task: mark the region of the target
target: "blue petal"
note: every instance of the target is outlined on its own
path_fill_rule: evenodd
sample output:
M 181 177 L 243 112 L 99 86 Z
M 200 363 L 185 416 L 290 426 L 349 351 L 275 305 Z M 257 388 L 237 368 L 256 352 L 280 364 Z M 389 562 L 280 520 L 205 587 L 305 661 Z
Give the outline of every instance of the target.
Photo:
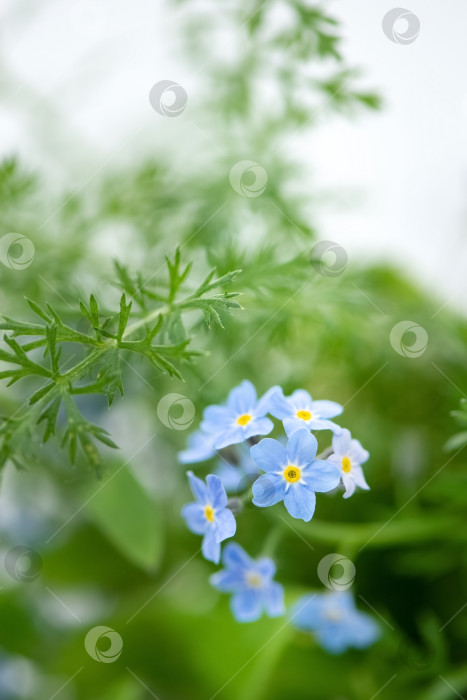
M 227 462 L 221 461 L 216 470 L 216 474 L 220 479 L 227 493 L 235 493 L 238 489 L 244 477 L 244 473 L 241 468 L 234 466 Z
M 217 433 L 214 440 L 214 445 L 216 449 L 222 449 L 231 445 L 237 444 L 242 442 L 246 439 L 245 434 L 245 428 L 234 423 Z
M 317 594 L 303 596 L 299 599 L 292 608 L 290 616 L 291 621 L 297 628 L 309 631 L 313 631 L 319 623 L 320 616 L 322 607 L 321 596 Z
M 289 400 L 283 395 L 282 390 L 278 387 L 279 390 L 272 393 L 268 398 L 268 412 L 275 417 L 281 420 L 293 413 L 293 408 Z
M 343 653 L 349 646 L 349 642 L 346 627 L 338 622 L 329 622 L 320 629 L 315 632 L 316 637 L 321 646 L 329 652 L 335 654 Z
M 321 418 L 332 418 L 342 414 L 343 410 L 343 406 L 334 401 L 324 400 L 317 400 L 312 402 L 311 412 L 317 414 Z
M 360 465 L 367 461 L 369 457 L 369 452 L 362 447 L 361 443 L 357 440 L 353 439 L 350 444 L 348 455 L 354 462 Z
M 341 477 L 341 473 L 338 467 L 334 464 L 330 462 L 322 460 L 314 460 L 311 466 L 308 467 L 302 471 L 302 478 L 310 489 L 316 492 L 326 492 L 335 488 L 339 485 Z
M 335 434 L 332 439 L 332 446 L 335 453 L 342 456 L 346 456 L 350 448 L 351 439 L 351 435 L 349 429 L 342 429 L 340 434 Z
M 251 448 L 250 453 L 252 458 L 260 467 L 263 471 L 268 472 L 282 470 L 287 466 L 287 454 L 283 445 L 276 440 L 269 438 L 265 438 L 256 445 Z
M 198 502 L 202 504 L 209 504 L 208 490 L 204 482 L 193 474 L 190 470 L 187 474 L 192 492 Z
M 311 519 L 314 513 L 316 502 L 316 497 L 313 491 L 298 482 L 297 484 L 292 484 L 284 497 L 284 505 L 291 516 L 298 519 L 302 519 L 307 523 Z
M 286 483 L 281 474 L 280 476 L 272 473 L 268 473 L 263 475 L 256 480 L 252 486 L 253 498 L 253 504 L 260 507 L 267 507 L 273 505 L 284 499 L 285 493 Z
M 276 571 L 276 566 L 273 560 L 267 557 L 264 557 L 257 560 L 256 565 L 256 570 L 262 577 L 262 578 L 267 580 L 272 578 Z
M 244 573 L 239 570 L 221 570 L 212 575 L 209 580 L 210 580 L 211 585 L 221 592 L 233 593 L 244 589 L 245 587 Z
M 223 430 L 235 420 L 235 416 L 228 407 L 220 406 L 215 406 L 210 406 L 205 409 L 203 415 L 203 420 L 200 427 L 203 431 L 210 434 L 216 434 Z
M 303 429 L 295 432 L 288 441 L 286 449 L 288 458 L 291 464 L 298 466 L 304 466 L 313 462 L 317 451 L 318 445 L 316 438 L 306 429 Z
M 324 430 L 328 429 L 335 433 L 339 434 L 343 429 L 338 425 L 332 421 L 325 419 L 319 419 L 321 418 L 314 419 L 312 418 L 309 422 L 309 427 L 313 430 Z
M 229 569 L 240 569 L 243 573 L 252 567 L 254 563 L 252 559 L 239 544 L 233 542 L 226 545 L 223 554 L 223 564 Z
M 279 583 L 272 583 L 263 591 L 263 600 L 268 616 L 273 617 L 281 616 L 285 613 L 284 596 L 284 589 Z
M 258 589 L 247 589 L 237 593 L 231 598 L 231 608 L 235 618 L 238 622 L 249 622 L 257 620 L 261 615 L 262 606 L 261 603 L 261 595 Z
M 225 508 L 227 501 L 227 495 L 220 479 L 217 475 L 209 474 L 206 479 L 208 496 L 210 500 L 210 505 L 215 509 L 221 508 L 219 509 Z
M 251 413 L 256 405 L 257 399 L 256 391 L 252 383 L 245 379 L 239 386 L 231 390 L 228 398 L 227 405 L 232 412 L 238 415 L 246 413 Z
M 187 527 L 196 534 L 204 534 L 208 526 L 208 522 L 206 519 L 203 506 L 197 503 L 189 503 L 183 507 L 181 513 L 186 522 Z
M 295 410 L 310 410 L 313 402 L 311 396 L 306 390 L 299 389 L 294 391 L 290 398 L 290 401 Z
M 217 512 L 216 510 L 214 525 L 215 535 L 217 542 L 221 542 L 226 539 L 233 536 L 236 531 L 236 521 L 232 512 L 226 508 Z
M 273 415 L 272 409 L 276 401 L 276 397 L 280 399 L 283 395 L 282 390 L 280 386 L 274 386 L 265 393 L 261 399 L 259 399 L 258 403 L 255 410 L 255 414 L 258 416 L 263 416 L 270 412 Z
M 205 558 L 206 559 L 215 563 L 218 564 L 220 559 L 221 547 L 220 543 L 215 540 L 214 532 L 211 528 L 206 534 L 203 539 L 202 546 L 202 553 Z
M 212 442 L 212 438 L 204 434 L 200 431 L 197 431 L 188 437 L 188 448 L 178 453 L 178 461 L 182 464 L 196 463 L 210 459 L 215 453 Z
M 274 426 L 273 422 L 267 417 L 253 419 L 246 427 L 246 431 L 243 439 L 247 439 L 254 436 L 261 435 L 267 435 L 273 430 Z
M 376 641 L 380 635 L 380 629 L 377 623 L 369 616 L 363 613 L 357 612 L 357 615 L 354 616 L 352 620 L 351 632 L 352 636 L 352 646 L 359 648 L 364 648 Z
M 283 418 L 283 423 L 286 434 L 290 437 L 297 431 L 302 430 L 306 427 L 309 428 L 309 422 L 310 421 L 306 422 L 299 418 L 294 415 Z

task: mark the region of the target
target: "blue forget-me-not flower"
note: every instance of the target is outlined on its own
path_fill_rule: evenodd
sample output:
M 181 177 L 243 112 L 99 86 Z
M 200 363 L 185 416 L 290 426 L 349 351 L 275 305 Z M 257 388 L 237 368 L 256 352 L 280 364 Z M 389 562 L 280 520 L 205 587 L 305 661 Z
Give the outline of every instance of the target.
M 297 601 L 291 613 L 291 619 L 294 625 L 300 629 L 313 633 L 321 646 L 329 652 L 336 654 L 341 653 L 350 647 L 363 648 L 370 646 L 379 636 L 381 630 L 372 618 L 356 609 L 352 594 L 348 591 L 335 591 L 328 593 L 305 596 Z
M 189 529 L 196 534 L 203 535 L 202 550 L 203 556 L 208 560 L 218 563 L 220 559 L 221 542 L 235 534 L 236 530 L 236 522 L 233 514 L 227 507 L 227 495 L 219 478 L 211 474 L 206 477 L 206 484 L 192 473 L 187 472 L 191 488 L 196 500 L 195 502 L 189 503 L 182 508 L 182 514 Z
M 354 493 L 356 486 L 366 490 L 370 488 L 367 483 L 360 465 L 368 460 L 369 456 L 369 452 L 363 448 L 359 441 L 351 438 L 351 434 L 347 429 L 343 429 L 342 434 L 333 436 L 332 445 L 334 453 L 328 459 L 328 461 L 337 465 L 341 471 L 341 476 L 343 484 L 345 488 L 344 498 L 348 498 Z
M 277 440 L 266 438 L 251 448 L 251 456 L 265 473 L 253 483 L 253 504 L 262 507 L 267 507 L 283 500 L 287 510 L 292 517 L 310 521 L 314 513 L 316 502 L 315 492 L 327 492 L 339 485 L 341 476 L 340 471 L 335 465 L 323 460 L 316 459 L 317 439 L 305 429 L 296 432 L 290 437 L 285 447 Z
M 272 421 L 265 416 L 269 412 L 271 398 L 282 390 L 278 387 L 273 387 L 258 401 L 255 388 L 251 382 L 245 380 L 230 392 L 226 405 L 215 405 L 207 407 L 204 412 L 201 426 L 202 430 L 212 436 L 215 449 L 219 449 L 242 442 L 253 436 L 266 435 L 270 433 L 274 427 Z
M 196 431 L 189 436 L 187 441 L 188 445 L 186 449 L 178 453 L 178 461 L 182 464 L 190 464 L 210 460 L 216 453 L 211 436 L 205 434 L 201 431 Z
M 224 549 L 222 558 L 225 569 L 213 574 L 210 579 L 212 585 L 220 591 L 232 594 L 230 605 L 235 618 L 240 622 L 250 622 L 259 619 L 263 613 L 270 617 L 275 617 L 285 614 L 283 586 L 272 580 L 276 570 L 274 562 L 269 558 L 265 557 L 255 560 L 250 557 L 241 546 L 235 543 L 229 543 Z
M 301 389 L 294 391 L 291 396 L 286 397 L 280 388 L 271 395 L 270 402 L 270 414 L 282 421 L 288 437 L 299 429 L 320 430 L 329 429 L 336 433 L 340 432 L 341 428 L 329 419 L 340 415 L 343 411 L 343 407 L 334 401 L 324 400 L 313 400 L 307 391 Z

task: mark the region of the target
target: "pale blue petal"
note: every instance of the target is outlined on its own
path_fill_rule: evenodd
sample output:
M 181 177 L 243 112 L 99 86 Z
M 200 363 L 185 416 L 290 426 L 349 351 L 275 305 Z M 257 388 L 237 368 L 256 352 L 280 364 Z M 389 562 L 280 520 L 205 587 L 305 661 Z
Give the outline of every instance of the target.
M 286 450 L 282 444 L 276 440 L 269 438 L 265 438 L 256 445 L 251 448 L 250 453 L 253 459 L 263 471 L 269 472 L 273 471 L 282 470 L 287 466 L 287 454 Z
M 211 585 L 221 592 L 232 593 L 236 592 L 241 589 L 244 589 L 245 584 L 243 571 L 238 570 L 221 570 L 212 575 L 209 580 L 210 580 Z
M 312 418 L 308 424 L 311 430 L 324 430 L 328 429 L 332 431 L 332 432 L 336 434 L 340 434 L 342 430 L 340 426 L 330 420 L 317 418 L 316 420 Z
M 264 474 L 255 481 L 252 487 L 253 497 L 253 504 L 260 507 L 266 507 L 274 505 L 283 499 L 285 495 L 286 482 L 282 475 L 278 475 L 271 473 L 267 474 Z
M 245 432 L 245 427 L 236 424 L 232 421 L 229 425 L 219 431 L 214 438 L 214 445 L 216 449 L 220 449 L 242 442 L 246 439 Z
M 265 393 L 261 399 L 259 399 L 258 403 L 255 410 L 255 414 L 259 417 L 264 416 L 268 413 L 274 414 L 272 410 L 271 410 L 275 404 L 277 396 L 280 399 L 283 395 L 282 390 L 280 386 L 274 386 Z
M 283 395 L 282 390 L 273 393 L 269 398 L 269 413 L 278 419 L 282 420 L 293 413 L 293 408 L 289 400 Z
M 246 434 L 244 439 L 248 439 L 250 437 L 261 435 L 267 435 L 273 430 L 274 426 L 273 422 L 267 417 L 253 419 L 250 423 L 245 426 L 246 430 Z
M 235 416 L 229 408 L 222 406 L 212 405 L 214 406 L 208 406 L 204 411 L 203 416 L 203 420 L 201 423 L 201 430 L 212 435 L 214 435 L 223 430 L 235 420 Z
M 283 615 L 285 613 L 284 592 L 283 586 L 277 583 L 272 583 L 263 591 L 263 600 L 267 613 L 269 617 L 275 617 Z
M 284 504 L 287 510 L 292 517 L 303 520 L 307 523 L 313 516 L 316 503 L 316 497 L 314 493 L 304 485 L 298 482 L 295 484 L 291 484 L 291 485 L 284 497 Z
M 351 439 L 351 435 L 349 429 L 342 429 L 340 434 L 335 434 L 332 439 L 332 445 L 334 452 L 342 457 L 347 455 L 350 448 Z
M 232 512 L 226 508 L 215 513 L 214 529 L 217 542 L 221 542 L 226 539 L 233 536 L 236 531 L 236 521 Z
M 231 598 L 231 608 L 235 618 L 239 622 L 251 622 L 260 618 L 262 609 L 261 598 L 259 589 L 247 589 L 237 593 Z
M 316 439 L 307 429 L 302 429 L 293 434 L 288 441 L 286 449 L 289 462 L 290 463 L 297 466 L 303 466 L 312 463 L 316 455 L 318 444 Z
M 252 413 L 257 401 L 257 397 L 255 388 L 251 382 L 245 379 L 239 386 L 231 390 L 227 402 L 228 407 L 234 414 L 238 415 L 246 413 Z
M 276 566 L 273 560 L 267 557 L 264 557 L 257 560 L 256 565 L 256 571 L 261 575 L 263 579 L 271 579 L 274 575 L 276 571 Z
M 320 619 L 322 607 L 321 596 L 315 594 L 304 596 L 297 601 L 291 610 L 290 619 L 297 628 L 307 631 L 311 631 L 315 629 Z
M 193 474 L 190 470 L 187 474 L 192 492 L 198 502 L 202 504 L 209 504 L 208 490 L 204 482 Z
M 244 476 L 244 472 L 241 468 L 234 466 L 229 463 L 221 461 L 216 470 L 216 474 L 220 479 L 227 493 L 235 493 L 238 489 L 240 484 L 243 480 Z
M 352 466 L 353 477 L 356 485 L 365 490 L 369 490 L 370 488 L 365 479 L 362 468 L 358 465 Z
M 294 391 L 290 397 L 290 401 L 295 411 L 300 410 L 309 410 L 311 413 L 311 407 L 313 402 L 311 396 L 307 391 L 300 389 Z
M 186 522 L 187 528 L 196 534 L 204 534 L 208 526 L 208 522 L 204 513 L 204 507 L 197 503 L 189 503 L 183 507 L 181 513 Z
M 309 421 L 307 422 L 293 415 L 283 419 L 283 423 L 286 434 L 290 437 L 298 430 L 302 430 L 306 427 L 309 428 Z
M 329 623 L 325 626 L 315 632 L 316 637 L 321 646 L 330 653 L 337 654 L 344 652 L 348 648 L 349 644 L 347 632 L 346 628 L 337 622 L 335 623 Z
M 242 575 L 247 570 L 251 568 L 254 564 L 253 560 L 239 544 L 233 542 L 226 545 L 223 554 L 223 564 L 229 569 L 238 569 L 242 571 Z
M 227 495 L 225 490 L 219 477 L 210 473 L 206 478 L 208 496 L 210 500 L 210 505 L 215 509 L 221 509 L 226 507 L 227 503 Z
M 182 464 L 186 464 L 195 463 L 207 460 L 213 457 L 215 453 L 211 437 L 204 434 L 200 431 L 197 431 L 188 437 L 188 448 L 178 453 L 178 461 Z
M 341 472 L 337 466 L 328 461 L 320 460 L 314 460 L 311 466 L 308 467 L 302 471 L 302 478 L 310 489 L 316 492 L 326 492 L 336 488 L 339 484 L 341 477 Z
M 362 464 L 366 462 L 370 456 L 368 451 L 364 449 L 359 441 L 354 439 L 355 440 L 351 440 L 350 447 L 348 452 L 348 456 L 357 464 Z
M 313 402 L 311 410 L 312 414 L 316 414 L 322 418 L 332 418 L 342 414 L 343 410 L 343 406 L 334 401 L 324 400 L 317 400 Z
M 351 629 L 352 642 L 352 646 L 358 648 L 364 648 L 370 645 L 377 640 L 380 635 L 380 628 L 376 622 L 369 616 L 357 611 L 357 614 L 353 617 Z
M 212 529 L 210 529 L 203 539 L 202 546 L 202 553 L 204 558 L 217 564 L 219 563 L 221 550 L 221 546 L 219 542 L 217 542 Z
M 353 477 L 348 473 L 342 473 L 342 481 L 345 488 L 345 492 L 343 497 L 347 499 L 352 496 L 355 491 L 355 483 Z

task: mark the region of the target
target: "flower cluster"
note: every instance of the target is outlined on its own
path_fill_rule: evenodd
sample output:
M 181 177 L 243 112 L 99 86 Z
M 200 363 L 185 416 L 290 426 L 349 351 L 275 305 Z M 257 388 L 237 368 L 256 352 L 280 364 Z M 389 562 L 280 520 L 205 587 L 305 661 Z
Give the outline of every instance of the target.
M 266 508 L 282 502 L 290 516 L 308 522 L 313 518 L 316 505 L 316 493 L 332 492 L 342 485 L 345 499 L 352 496 L 357 488 L 369 489 L 361 465 L 368 460 L 369 454 L 351 434 L 332 420 L 343 412 L 343 407 L 336 402 L 325 400 L 313 400 L 306 390 L 299 389 L 286 397 L 279 386 L 271 387 L 259 400 L 253 384 L 246 380 L 231 391 L 225 404 L 209 406 L 205 409 L 200 429 L 189 437 L 187 448 L 178 455 L 182 464 L 198 463 L 217 458 L 215 473 L 208 474 L 205 482 L 188 471 L 188 477 L 195 501 L 184 506 L 181 513 L 190 531 L 203 536 L 201 549 L 205 558 L 217 564 L 221 561 L 221 542 L 236 535 L 236 516 L 252 491 L 252 504 L 260 508 Z M 285 613 L 283 586 L 273 580 L 276 568 L 270 557 L 251 558 L 238 543 L 226 543 L 222 556 L 224 568 L 211 576 L 211 584 L 220 591 L 231 594 L 231 607 L 234 617 L 240 622 L 256 621 L 263 613 L 272 618 Z M 335 654 L 351 646 L 366 647 L 377 638 L 378 629 L 372 619 L 355 609 L 351 594 L 347 591 L 306 597 L 296 603 L 290 618 L 298 628 L 313 632 L 323 647 Z M 318 441 L 313 432 L 326 430 L 332 431 L 332 445 L 318 456 Z M 275 428 L 272 418 L 281 420 L 285 434 L 276 439 L 267 437 Z M 227 493 L 236 496 L 229 500 Z

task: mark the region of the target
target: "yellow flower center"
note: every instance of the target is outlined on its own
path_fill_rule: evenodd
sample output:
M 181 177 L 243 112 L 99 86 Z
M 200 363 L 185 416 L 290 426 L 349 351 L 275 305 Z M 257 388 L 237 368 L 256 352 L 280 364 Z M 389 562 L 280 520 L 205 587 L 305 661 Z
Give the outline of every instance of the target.
M 351 470 L 351 462 L 349 458 L 347 457 L 343 457 L 342 460 L 342 468 L 345 473 L 349 473 Z
M 210 505 L 206 505 L 204 511 L 206 519 L 210 522 L 214 522 L 214 510 Z
M 301 477 L 301 472 L 299 468 L 293 465 L 288 465 L 285 469 L 283 473 L 284 478 L 289 482 L 292 483 L 299 481 Z
M 252 417 L 250 414 L 241 414 L 237 419 L 237 424 L 241 426 L 245 426 L 251 421 Z
M 299 410 L 296 412 L 296 416 L 300 419 L 307 421 L 311 419 L 312 415 L 310 411 L 304 410 Z
M 262 583 L 262 578 L 259 574 L 252 572 L 250 572 L 246 574 L 246 578 L 247 582 L 250 587 L 257 588 L 261 587 Z

